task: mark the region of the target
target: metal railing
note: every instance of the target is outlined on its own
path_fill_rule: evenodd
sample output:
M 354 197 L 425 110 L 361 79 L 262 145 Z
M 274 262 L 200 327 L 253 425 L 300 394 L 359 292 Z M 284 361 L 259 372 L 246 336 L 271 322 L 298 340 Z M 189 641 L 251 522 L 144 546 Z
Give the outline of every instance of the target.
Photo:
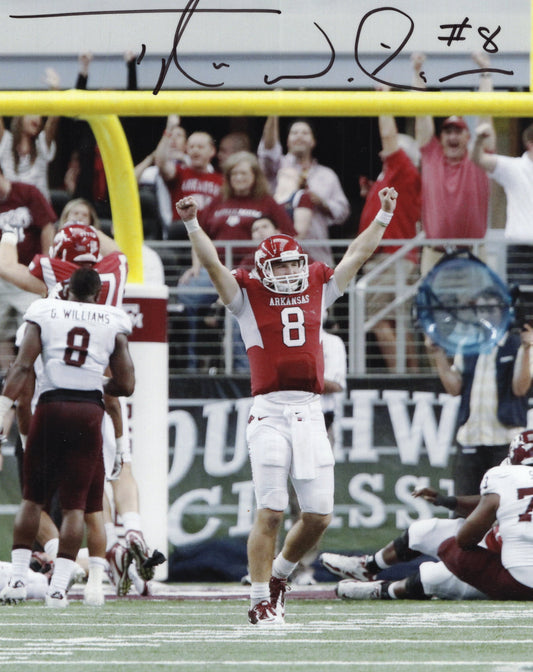
M 422 232 L 413 240 L 382 241 L 382 247 L 389 245 L 400 248 L 366 274 L 353 279 L 345 293 L 333 306 L 331 320 L 334 332 L 343 338 L 348 353 L 348 373 L 356 376 L 430 374 L 434 374 L 427 360 L 421 331 L 411 318 L 410 304 L 418 288 L 420 280 L 410 284 L 406 282 L 404 267 L 400 262 L 414 249 L 426 244 L 452 249 L 458 246 L 470 246 L 474 255 L 482 258 L 506 282 L 506 244 L 502 230 L 491 230 L 484 240 L 445 239 L 426 242 Z M 148 245 L 158 252 L 164 263 L 166 282 L 169 287 L 168 330 L 170 356 L 169 369 L 171 375 L 179 375 L 191 370 L 189 353 L 186 344 L 188 339 L 186 310 L 181 300 L 185 294 L 201 296 L 206 290 L 179 285 L 179 280 L 190 263 L 190 242 L 185 241 L 147 241 Z M 237 328 L 231 315 L 215 304 L 216 294 L 213 289 L 212 302 L 198 306 L 197 330 L 197 347 L 200 361 L 195 371 L 212 375 L 238 373 L 235 364 L 235 339 L 232 334 Z M 395 328 L 396 367 L 392 372 L 386 366 L 372 331 L 382 319 L 392 320 Z M 393 293 L 395 298 L 373 316 L 368 315 L 367 293 L 377 291 Z M 225 253 L 226 265 L 231 268 L 234 247 L 255 249 L 255 243 L 242 241 L 221 241 L 216 246 Z M 408 339 L 416 344 L 418 361 L 416 372 L 408 366 L 406 352 Z M 330 244 L 337 264 L 351 240 L 333 239 Z M 390 267 L 394 267 L 394 285 L 377 285 L 373 281 Z M 322 241 L 305 241 L 311 257 L 314 244 L 319 246 Z

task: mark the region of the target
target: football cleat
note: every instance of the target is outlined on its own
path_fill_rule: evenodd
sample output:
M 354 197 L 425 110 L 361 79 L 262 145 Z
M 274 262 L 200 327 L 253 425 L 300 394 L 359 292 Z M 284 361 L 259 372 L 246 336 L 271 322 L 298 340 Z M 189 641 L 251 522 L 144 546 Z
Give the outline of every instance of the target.
M 285 615 L 285 591 L 290 590 L 286 579 L 282 579 L 272 576 L 269 583 L 270 597 L 270 602 L 276 612 L 279 622 L 283 623 Z
M 138 573 L 135 563 L 131 563 L 128 569 L 128 575 L 132 582 L 135 589 L 139 595 L 145 597 L 151 594 L 149 582 L 141 578 Z
M 349 556 L 331 553 L 322 553 L 320 556 L 320 561 L 325 568 L 332 573 L 344 579 L 354 579 L 360 581 L 372 581 L 376 577 L 366 569 L 367 556 Z
M 148 548 L 142 532 L 134 530 L 130 530 L 125 534 L 125 539 L 128 549 L 134 560 L 139 577 L 146 581 L 153 579 L 155 572 L 155 566 L 163 563 L 166 559 L 162 553 L 156 550 L 150 555 Z
M 365 581 L 363 582 L 349 579 L 345 579 L 337 584 L 335 591 L 338 597 L 343 599 L 366 600 L 376 600 L 382 598 L 382 591 L 383 581 Z
M 69 604 L 66 596 L 66 592 L 62 590 L 54 590 L 56 591 L 46 593 L 45 598 L 45 606 L 48 608 L 66 608 Z
M 25 601 L 27 596 L 26 586 L 22 580 L 16 580 L 11 585 L 11 580 L 0 592 L 0 603 L 7 605 L 14 605 Z
M 268 600 L 263 600 L 248 611 L 248 619 L 249 623 L 260 626 L 265 626 L 282 624 L 283 620 L 280 619 L 272 605 Z
M 107 551 L 106 556 L 109 568 L 108 573 L 111 581 L 115 586 L 118 596 L 125 596 L 129 591 L 131 587 L 131 580 L 128 574 L 128 569 L 134 558 L 129 550 L 117 542 Z

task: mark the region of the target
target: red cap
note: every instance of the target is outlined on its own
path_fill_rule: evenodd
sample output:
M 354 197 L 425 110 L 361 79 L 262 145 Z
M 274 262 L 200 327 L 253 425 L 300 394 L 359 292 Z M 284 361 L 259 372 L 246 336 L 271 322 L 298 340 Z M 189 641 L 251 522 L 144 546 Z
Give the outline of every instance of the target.
M 443 121 L 441 128 L 444 129 L 453 126 L 457 127 L 461 129 L 469 130 L 467 124 L 462 117 L 458 116 L 451 116 Z

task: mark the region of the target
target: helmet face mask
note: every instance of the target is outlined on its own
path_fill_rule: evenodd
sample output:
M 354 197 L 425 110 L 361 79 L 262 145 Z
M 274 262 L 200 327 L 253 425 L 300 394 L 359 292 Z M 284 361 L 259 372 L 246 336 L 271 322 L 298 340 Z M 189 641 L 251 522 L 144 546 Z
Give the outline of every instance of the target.
M 509 460 L 512 465 L 533 465 L 533 430 L 525 430 L 516 436 L 512 441 L 509 448 Z
M 255 253 L 255 268 L 263 285 L 269 290 L 275 293 L 284 294 L 299 293 L 307 289 L 309 273 L 308 258 L 297 241 L 291 237 L 283 234 L 278 234 L 268 238 L 261 243 Z M 281 275 L 276 275 L 275 270 L 276 264 L 281 263 L 294 262 L 298 262 L 297 270 Z
M 77 264 L 85 262 L 96 263 L 99 258 L 100 248 L 99 239 L 96 230 L 91 226 L 77 222 L 71 222 L 56 232 L 49 254 L 50 257 Z

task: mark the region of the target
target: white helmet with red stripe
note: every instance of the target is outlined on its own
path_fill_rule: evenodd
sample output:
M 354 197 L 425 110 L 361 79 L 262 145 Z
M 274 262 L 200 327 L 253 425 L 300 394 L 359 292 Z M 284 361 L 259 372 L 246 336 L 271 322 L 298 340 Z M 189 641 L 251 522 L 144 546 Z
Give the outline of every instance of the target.
M 509 448 L 509 455 L 508 455 L 510 463 L 514 465 L 533 465 L 533 430 L 525 430 L 514 437 Z
M 84 262 L 96 263 L 99 259 L 100 245 L 98 236 L 96 230 L 91 226 L 78 222 L 70 222 L 56 233 L 50 251 L 50 257 L 56 258 L 78 264 Z
M 298 293 L 307 290 L 309 277 L 308 258 L 301 246 L 295 239 L 290 236 L 282 234 L 277 234 L 264 240 L 258 247 L 255 253 L 255 268 L 263 285 L 272 292 L 283 294 Z M 278 275 L 274 273 L 275 264 L 297 262 L 288 274 Z

